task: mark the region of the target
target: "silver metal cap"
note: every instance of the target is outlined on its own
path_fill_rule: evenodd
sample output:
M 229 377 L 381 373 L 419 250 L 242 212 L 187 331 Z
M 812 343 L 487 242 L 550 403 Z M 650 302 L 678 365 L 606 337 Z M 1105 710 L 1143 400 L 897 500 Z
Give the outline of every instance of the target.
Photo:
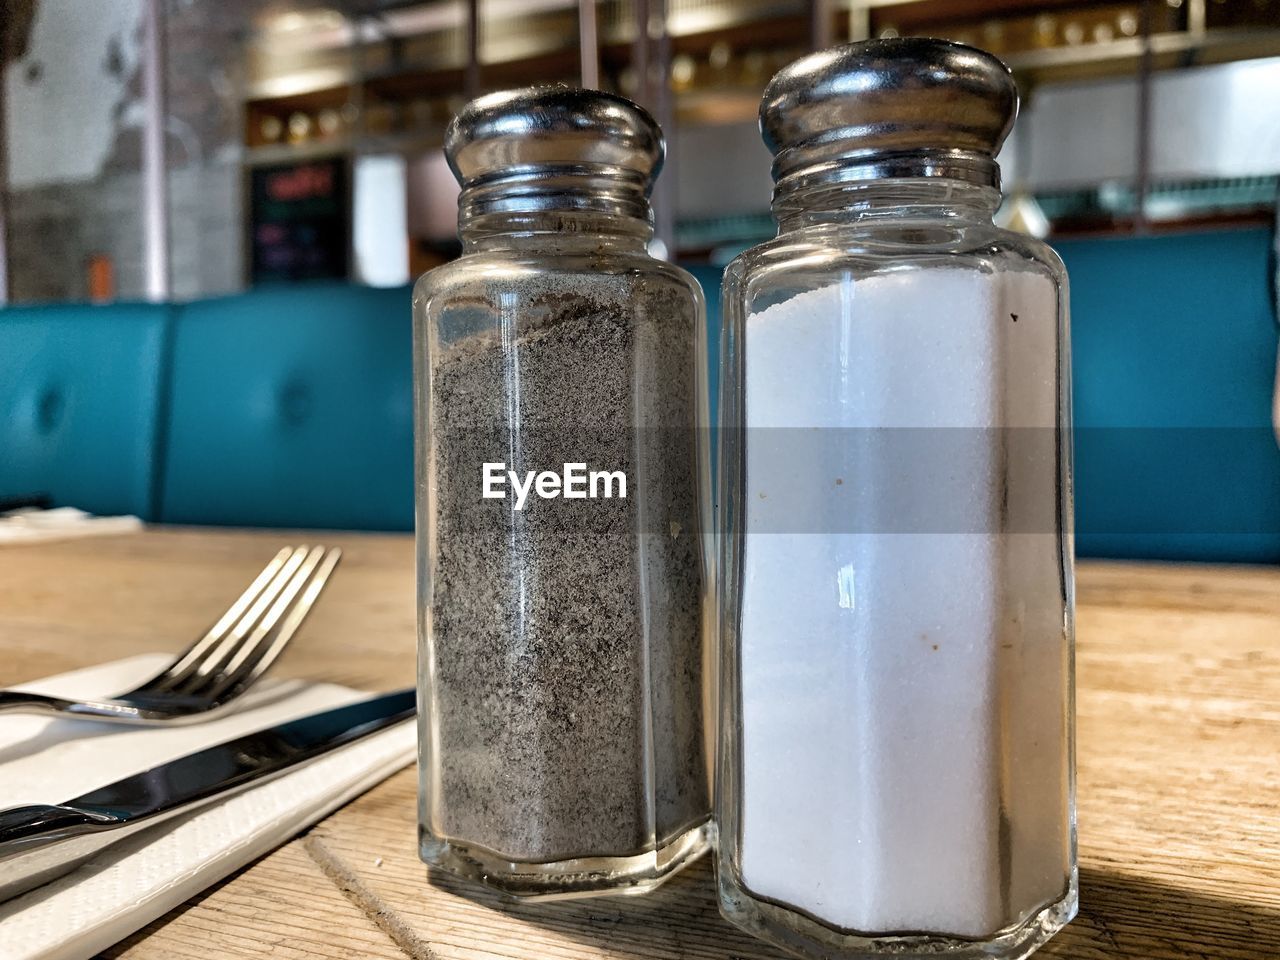
M 492 212 L 534 212 L 571 209 L 589 210 L 648 219 L 651 215 L 647 198 L 664 159 L 665 146 L 660 127 L 644 109 L 621 96 L 560 85 L 541 85 L 490 94 L 469 102 L 450 123 L 445 136 L 446 159 L 463 188 L 459 201 L 461 218 Z
M 1018 107 L 1018 91 L 1009 68 L 989 53 L 954 42 L 925 38 L 898 38 L 865 41 L 832 48 L 801 58 L 776 74 L 766 88 L 759 112 L 762 136 L 774 156 L 773 175 L 778 192 L 817 183 L 897 177 L 946 177 L 991 186 L 999 186 L 999 170 L 994 158 L 1012 126 Z

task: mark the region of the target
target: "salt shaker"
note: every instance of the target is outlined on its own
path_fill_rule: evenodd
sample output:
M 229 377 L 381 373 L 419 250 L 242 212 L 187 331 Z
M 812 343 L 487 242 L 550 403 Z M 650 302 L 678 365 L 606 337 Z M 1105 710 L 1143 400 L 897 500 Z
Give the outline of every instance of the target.
M 1001 61 L 971 47 L 930 39 L 883 39 L 848 45 L 810 55 L 785 68 L 769 83 L 760 109 L 761 131 L 774 156 L 776 238 L 745 252 L 728 267 L 724 287 L 720 599 L 722 640 L 718 879 L 722 911 L 730 920 L 779 946 L 809 957 L 1025 957 L 1073 918 L 1077 908 L 1073 754 L 1073 583 L 1068 330 L 1065 268 L 1044 243 L 994 227 L 1000 175 L 994 158 L 1017 113 L 1017 86 Z
M 653 232 L 649 193 L 665 152 L 662 134 L 648 113 L 624 98 L 551 85 L 493 94 L 467 104 L 447 130 L 446 157 L 462 188 L 458 204 L 462 258 L 424 274 L 414 291 L 420 668 L 420 854 L 425 861 L 517 896 L 548 897 L 648 890 L 705 851 L 709 835 L 708 739 L 704 734 L 703 564 L 698 429 L 705 354 L 705 302 L 691 275 L 646 253 Z

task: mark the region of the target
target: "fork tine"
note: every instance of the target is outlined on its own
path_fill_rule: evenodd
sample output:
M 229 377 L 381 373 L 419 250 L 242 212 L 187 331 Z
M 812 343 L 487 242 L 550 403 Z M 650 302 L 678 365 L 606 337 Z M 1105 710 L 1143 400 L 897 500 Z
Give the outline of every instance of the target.
M 240 616 L 229 629 L 225 629 L 209 643 L 202 646 L 198 656 L 188 658 L 181 671 L 170 671 L 159 690 L 163 692 L 181 692 L 191 696 L 198 687 L 207 684 L 210 677 L 218 673 L 222 664 L 229 658 L 289 582 L 310 551 L 306 545 L 291 549 L 288 556 L 266 585 L 250 603 L 247 610 L 236 611 Z M 229 620 L 230 616 L 224 616 L 219 622 Z
M 249 639 L 240 647 L 210 694 L 216 702 L 256 681 L 278 658 L 310 611 L 342 556 L 339 547 L 326 551 L 318 546 L 297 574 L 287 590 L 283 592 Z
M 293 552 L 293 547 L 286 546 L 281 549 L 263 568 L 253 581 L 212 626 L 143 687 L 156 690 L 166 689 L 186 676 L 190 669 L 205 656 L 209 649 L 219 641 L 272 580 Z

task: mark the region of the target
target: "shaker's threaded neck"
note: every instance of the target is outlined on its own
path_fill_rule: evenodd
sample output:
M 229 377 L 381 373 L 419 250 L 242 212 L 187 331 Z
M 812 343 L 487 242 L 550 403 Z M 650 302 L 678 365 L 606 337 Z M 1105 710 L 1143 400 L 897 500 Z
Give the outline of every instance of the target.
M 615 166 L 582 164 L 578 165 L 544 166 L 529 165 L 500 170 L 465 181 L 459 199 L 459 223 L 464 225 L 473 218 L 496 213 L 589 212 L 652 221 L 647 181 L 637 173 Z
M 775 199 L 823 185 L 836 186 L 862 181 L 915 178 L 939 178 L 1000 189 L 1000 167 L 993 158 L 975 151 L 955 149 L 921 149 L 908 151 L 852 150 L 830 159 L 821 159 L 805 162 L 804 158 L 782 158 L 773 165 Z

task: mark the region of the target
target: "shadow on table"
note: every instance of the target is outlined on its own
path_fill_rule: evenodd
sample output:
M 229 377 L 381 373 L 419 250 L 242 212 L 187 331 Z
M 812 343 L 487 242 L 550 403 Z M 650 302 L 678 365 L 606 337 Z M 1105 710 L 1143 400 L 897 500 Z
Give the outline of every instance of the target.
M 1218 897 L 1139 877 L 1095 869 L 1081 871 L 1081 915 L 1035 956 L 1068 960 L 1207 960 L 1226 956 L 1234 960 L 1275 960 L 1280 954 L 1280 910 Z M 719 915 L 709 860 L 705 859 L 645 897 L 611 897 L 547 903 L 513 903 L 477 885 L 433 870 L 430 881 L 435 888 L 583 945 L 582 956 L 600 956 L 615 960 L 664 960 L 668 958 L 697 958 L 701 960 L 784 960 L 779 952 L 726 923 Z M 412 943 L 397 943 L 412 960 L 450 960 L 461 955 L 452 943 L 432 942 L 430 923 Z M 159 920 L 102 955 L 103 960 L 122 956 L 182 910 Z M 509 933 L 518 938 L 504 942 L 504 956 L 526 947 L 533 953 L 513 954 L 535 958 L 544 944 L 537 935 L 525 938 L 514 927 Z M 487 955 L 478 943 L 461 953 L 471 957 Z M 209 895 L 208 890 L 185 906 L 196 904 Z M 448 923 L 456 929 L 459 918 L 454 914 Z
M 719 916 L 710 857 L 705 857 L 648 895 L 592 898 L 538 903 L 514 902 L 473 883 L 434 869 L 429 871 L 430 883 L 439 889 L 578 942 L 596 952 L 612 960 L 654 960 L 665 957 L 716 960 L 778 960 L 779 952 L 727 923 Z
M 1093 868 L 1081 870 L 1081 907 L 1079 916 L 1036 956 L 1075 960 L 1113 960 L 1120 957 L 1147 960 L 1185 960 L 1226 957 L 1236 960 L 1275 960 L 1280 954 L 1280 908 L 1245 902 L 1127 874 Z
M 1079 916 L 1036 956 L 1080 960 L 1185 960 L 1226 957 L 1236 960 L 1276 960 L 1280 955 L 1280 910 L 1237 901 L 1129 875 L 1086 868 L 1081 875 L 1081 908 Z M 612 960 L 652 960 L 657 957 L 696 957 L 711 960 L 779 960 L 779 952 L 731 926 L 719 916 L 709 861 L 705 860 L 674 878 L 649 897 L 606 898 L 538 904 L 512 903 L 470 883 L 433 872 L 431 881 L 435 886 L 598 949 Z

